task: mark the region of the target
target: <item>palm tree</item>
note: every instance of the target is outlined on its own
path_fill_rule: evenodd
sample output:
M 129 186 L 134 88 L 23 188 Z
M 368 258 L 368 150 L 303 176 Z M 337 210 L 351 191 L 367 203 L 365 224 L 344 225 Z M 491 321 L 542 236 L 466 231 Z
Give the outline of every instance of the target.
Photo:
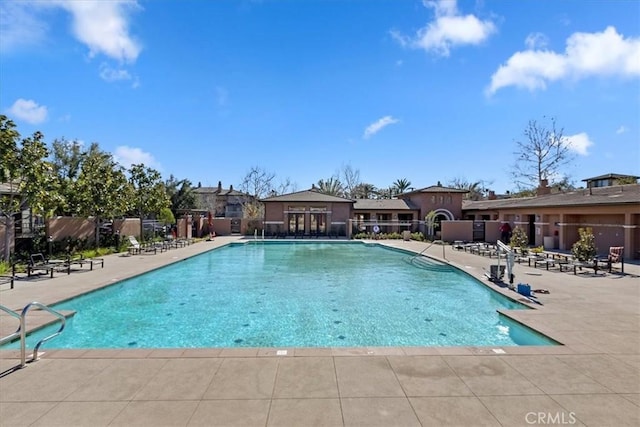
M 394 182 L 392 187 L 396 192 L 396 194 L 401 194 L 411 187 L 411 182 L 405 178 L 401 178 L 403 179 L 398 179 Z
M 378 194 L 376 187 L 372 184 L 365 183 L 361 183 L 355 187 L 351 198 L 362 199 L 375 199 Z
M 343 197 L 344 195 L 344 186 L 337 177 L 331 177 L 325 181 L 324 179 L 319 180 L 316 186 L 318 192 L 325 194 L 334 196 Z

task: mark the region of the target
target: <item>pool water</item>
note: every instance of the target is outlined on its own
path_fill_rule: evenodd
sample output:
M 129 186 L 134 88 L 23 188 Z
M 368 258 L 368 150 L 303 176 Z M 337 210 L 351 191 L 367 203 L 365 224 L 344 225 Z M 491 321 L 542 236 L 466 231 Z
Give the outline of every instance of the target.
M 354 347 L 377 346 L 476 346 L 553 345 L 553 341 L 497 313 L 497 309 L 529 309 L 480 284 L 476 279 L 452 267 L 442 265 L 429 269 L 430 263 L 409 263 L 412 254 L 378 245 L 355 242 L 350 243 L 300 242 L 250 242 L 225 246 L 54 306 L 55 310 L 73 310 L 77 312 L 68 322 L 64 332 L 46 344 L 46 348 L 167 348 L 230 347 Z M 35 339 L 52 333 L 58 326 L 45 329 L 28 338 L 28 346 L 35 345 Z

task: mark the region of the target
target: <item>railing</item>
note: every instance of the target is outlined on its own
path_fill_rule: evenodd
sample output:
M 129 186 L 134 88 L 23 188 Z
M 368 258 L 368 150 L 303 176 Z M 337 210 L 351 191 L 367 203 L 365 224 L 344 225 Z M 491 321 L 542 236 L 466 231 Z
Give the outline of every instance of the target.
M 26 367 L 26 315 L 32 307 L 36 307 L 52 314 L 60 319 L 61 325 L 58 331 L 42 339 L 35 345 L 32 357 L 31 362 L 38 360 L 38 352 L 42 344 L 61 334 L 65 327 L 66 323 L 66 318 L 60 313 L 41 303 L 35 301 L 26 305 L 23 309 L 20 315 L 4 306 L 0 305 L 0 309 L 18 319 L 20 323 L 18 329 L 13 333 L 0 339 L 0 345 L 1 345 L 18 337 L 20 337 L 20 349 L 21 357 L 20 368 Z
M 21 316 L 14 311 L 0 304 L 0 309 L 18 320 L 19 324 L 18 329 L 13 333 L 4 337 L 0 338 L 0 345 L 10 341 L 17 337 L 21 336 L 21 330 L 23 330 L 23 321 Z
M 418 267 L 430 270 L 439 271 L 453 271 L 448 264 L 439 262 L 435 262 L 430 259 L 428 262 L 424 260 L 424 253 L 435 244 L 440 244 L 443 248 L 443 259 L 446 259 L 445 255 L 445 251 L 444 242 L 440 240 L 434 240 L 426 247 L 420 252 L 411 257 L 407 261 L 408 263 Z

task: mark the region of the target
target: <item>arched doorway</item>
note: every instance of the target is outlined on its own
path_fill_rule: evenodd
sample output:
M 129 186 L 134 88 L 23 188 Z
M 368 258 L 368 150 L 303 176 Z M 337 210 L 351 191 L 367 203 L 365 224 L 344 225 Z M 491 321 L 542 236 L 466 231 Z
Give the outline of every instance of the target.
M 442 208 L 440 208 L 428 213 L 425 219 L 425 222 L 427 230 L 427 236 L 432 238 L 439 239 L 440 237 L 441 228 L 440 224 L 442 220 L 454 220 L 455 218 L 453 214 L 449 211 Z

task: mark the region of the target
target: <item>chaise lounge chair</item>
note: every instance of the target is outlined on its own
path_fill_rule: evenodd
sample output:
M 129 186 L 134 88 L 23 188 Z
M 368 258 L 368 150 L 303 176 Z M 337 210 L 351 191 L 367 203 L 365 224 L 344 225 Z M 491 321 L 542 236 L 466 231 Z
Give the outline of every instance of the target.
M 145 246 L 141 245 L 133 235 L 128 236 L 130 244 L 128 251 L 130 255 L 140 254 L 143 252 L 152 252 L 155 254 L 157 253 L 157 249 L 155 245 L 149 246 Z
M 41 252 L 36 254 L 31 254 L 29 262 L 27 266 L 27 276 L 30 277 L 34 272 L 39 271 L 44 271 L 46 275 L 48 273 L 52 279 L 55 271 L 65 271 L 70 275 L 70 263 L 66 260 L 47 260 Z
M 94 265 L 100 265 L 104 269 L 104 258 L 85 258 L 82 254 L 78 257 L 73 257 L 69 258 L 69 263 L 72 265 L 76 264 L 82 267 L 86 264 L 90 267 L 90 270 L 93 270 Z

